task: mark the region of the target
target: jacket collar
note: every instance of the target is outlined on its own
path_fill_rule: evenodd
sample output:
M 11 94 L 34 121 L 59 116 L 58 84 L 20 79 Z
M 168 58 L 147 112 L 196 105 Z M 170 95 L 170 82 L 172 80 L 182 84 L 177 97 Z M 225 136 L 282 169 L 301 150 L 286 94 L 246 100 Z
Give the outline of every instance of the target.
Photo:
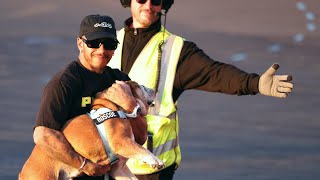
M 133 22 L 133 18 L 131 17 L 127 19 L 124 23 L 125 31 L 131 33 L 129 32 L 134 32 L 132 31 L 137 30 L 138 35 L 140 33 L 155 32 L 153 33 L 160 31 L 161 29 L 161 20 L 160 18 L 150 26 L 147 28 L 133 28 L 129 26 L 131 26 Z

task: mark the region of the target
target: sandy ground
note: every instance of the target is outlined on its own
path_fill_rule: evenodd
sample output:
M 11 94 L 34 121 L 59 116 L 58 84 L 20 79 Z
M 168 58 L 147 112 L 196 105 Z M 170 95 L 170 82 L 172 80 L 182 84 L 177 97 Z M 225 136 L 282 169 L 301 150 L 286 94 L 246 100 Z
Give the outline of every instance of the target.
M 319 86 L 320 72 L 320 43 L 319 16 L 320 2 L 313 0 L 304 1 L 286 0 L 203 0 L 199 1 L 177 0 L 168 15 L 167 26 L 169 30 L 197 43 L 211 58 L 233 64 L 244 70 L 261 74 L 274 62 L 280 63 L 279 74 L 293 74 L 295 89 L 288 99 L 277 99 L 258 95 L 241 97 L 195 91 L 185 92 L 181 97 L 179 103 L 181 133 L 180 140 L 183 158 L 181 165 L 174 178 L 186 180 L 192 179 L 243 180 L 251 179 L 266 180 L 311 180 L 320 179 L 320 122 L 319 118 L 320 96 Z M 122 27 L 122 22 L 129 14 L 128 9 L 123 9 L 118 1 L 89 1 L 79 0 L 75 1 L 3 0 L 0 7 L 1 40 L 0 45 L 0 92 L 1 96 L 0 107 L 1 124 L 0 129 L 0 179 L 12 180 L 17 178 L 17 174 L 33 148 L 32 130 L 43 87 L 53 74 L 77 56 L 75 41 L 81 19 L 88 14 L 107 14 L 113 16 L 118 27 Z

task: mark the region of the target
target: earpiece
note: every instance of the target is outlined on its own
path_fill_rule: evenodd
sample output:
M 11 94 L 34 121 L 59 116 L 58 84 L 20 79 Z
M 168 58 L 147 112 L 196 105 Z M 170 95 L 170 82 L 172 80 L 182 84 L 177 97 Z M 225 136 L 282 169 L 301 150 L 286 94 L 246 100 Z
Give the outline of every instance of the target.
M 166 10 L 165 11 L 166 14 L 174 2 L 174 0 L 163 0 L 162 9 Z
M 130 7 L 131 1 L 132 0 L 120 0 L 121 4 L 124 8 L 129 7 Z
M 167 12 L 170 8 L 174 2 L 174 0 L 163 0 L 162 9 L 163 9 Z M 130 7 L 131 1 L 132 0 L 120 0 L 121 4 L 124 8 L 129 7 Z

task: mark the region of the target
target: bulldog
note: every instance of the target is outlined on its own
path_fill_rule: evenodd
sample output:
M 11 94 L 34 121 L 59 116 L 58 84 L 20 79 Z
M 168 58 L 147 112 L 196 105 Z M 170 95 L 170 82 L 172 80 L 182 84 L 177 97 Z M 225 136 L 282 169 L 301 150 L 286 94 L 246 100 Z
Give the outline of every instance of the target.
M 127 158 L 135 158 L 143 161 L 148 164 L 153 168 L 160 169 L 164 167 L 164 163 L 155 156 L 147 149 L 136 143 L 134 134 L 138 134 L 139 128 L 134 121 L 141 121 L 146 123 L 145 116 L 147 113 L 150 102 L 152 102 L 155 96 L 154 91 L 138 84 L 132 81 L 128 81 L 127 84 L 129 85 L 133 95 L 136 99 L 139 106 L 140 112 L 136 118 L 127 118 L 121 114 L 121 107 L 107 99 L 104 92 L 97 93 L 92 105 L 92 111 L 88 114 L 78 116 L 68 121 L 63 128 L 62 132 L 75 150 L 82 156 L 96 163 L 111 162 L 110 176 L 116 179 L 137 179 L 131 172 L 126 165 Z M 49 156 L 36 145 L 19 174 L 19 180 L 50 179 L 63 180 L 81 176 L 84 173 L 80 170 L 65 164 Z M 139 139 L 146 140 L 147 134 L 143 134 Z M 108 178 L 108 174 L 104 177 Z M 110 157 L 114 155 L 116 157 Z

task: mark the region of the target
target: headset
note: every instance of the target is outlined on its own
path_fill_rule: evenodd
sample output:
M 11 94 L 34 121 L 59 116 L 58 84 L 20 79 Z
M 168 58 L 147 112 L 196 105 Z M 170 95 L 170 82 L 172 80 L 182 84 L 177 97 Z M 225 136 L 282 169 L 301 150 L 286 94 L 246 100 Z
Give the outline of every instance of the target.
M 163 1 L 162 4 L 162 9 L 166 10 L 165 11 L 165 12 L 169 12 L 168 11 L 174 2 L 174 0 L 161 0 Z M 131 3 L 131 0 L 120 0 L 120 1 L 122 5 L 122 6 L 126 8 L 126 7 L 130 7 Z

